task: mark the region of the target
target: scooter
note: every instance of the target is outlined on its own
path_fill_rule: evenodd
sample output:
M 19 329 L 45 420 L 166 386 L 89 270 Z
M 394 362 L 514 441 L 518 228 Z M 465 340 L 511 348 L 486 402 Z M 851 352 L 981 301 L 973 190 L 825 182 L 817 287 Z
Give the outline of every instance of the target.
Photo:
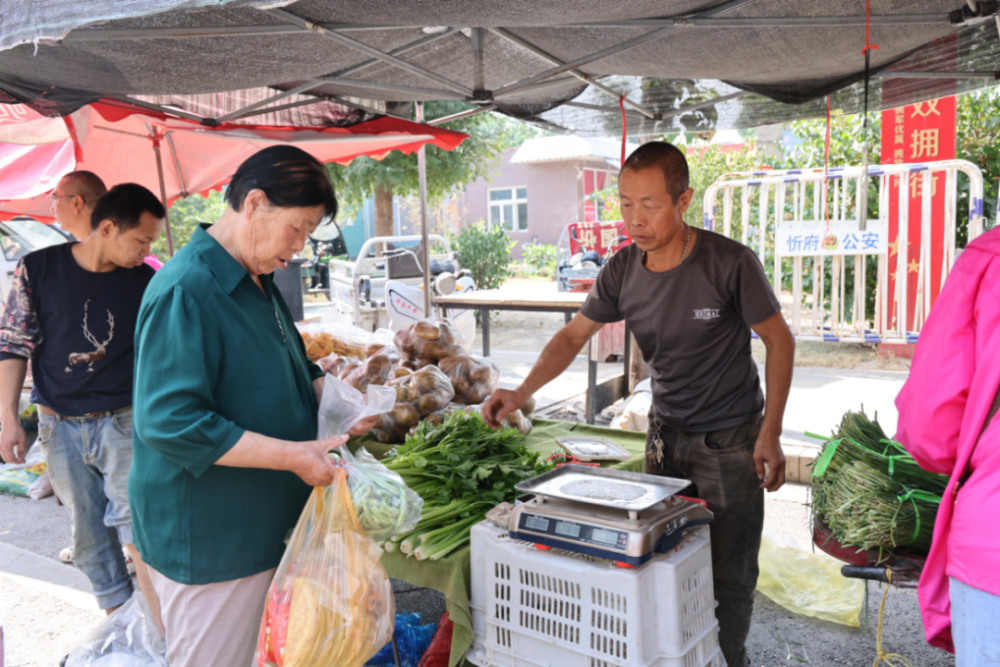
M 609 244 L 603 257 L 595 250 L 580 251 L 559 262 L 557 266 L 557 282 L 559 291 L 574 292 L 589 292 L 595 281 L 600 270 L 622 244 L 628 242 L 629 238 L 624 235 L 619 235 L 613 242 Z M 570 227 L 568 236 L 579 243 L 574 229 Z
M 399 330 L 427 317 L 424 309 L 423 272 L 416 254 L 408 249 L 398 249 L 387 255 L 387 281 L 385 285 L 385 308 L 392 323 L 391 330 Z M 431 259 L 429 263 L 429 270 L 431 281 L 431 301 L 436 296 L 445 296 L 460 292 L 469 292 L 477 289 L 469 269 L 458 270 L 454 259 L 444 260 Z M 438 307 L 434 316 L 450 319 L 464 336 L 466 349 L 470 351 L 475 338 L 476 324 L 473 310 Z M 416 285 L 403 281 L 407 278 L 421 278 L 421 283 Z

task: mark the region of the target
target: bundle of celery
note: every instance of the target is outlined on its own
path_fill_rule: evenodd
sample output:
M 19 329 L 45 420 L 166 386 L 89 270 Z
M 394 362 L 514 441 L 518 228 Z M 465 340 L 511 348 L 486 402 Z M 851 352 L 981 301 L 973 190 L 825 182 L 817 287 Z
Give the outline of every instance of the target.
M 812 478 L 814 515 L 822 519 L 841 543 L 864 550 L 904 548 L 909 551 L 926 553 L 930 547 L 935 517 L 948 477 L 923 471 L 901 444 L 888 439 L 876 420 L 870 420 L 863 411 L 846 414 L 837 432 L 826 444 L 815 466 Z
M 527 449 L 522 435 L 516 430 L 508 427 L 495 431 L 485 424 L 479 415 L 460 412 L 451 414 L 443 424 L 436 426 L 424 422 L 382 463 L 402 477 L 408 486 L 419 494 L 425 501 L 420 521 L 413 531 L 396 537 L 383 545 L 387 551 L 400 550 L 419 559 L 437 560 L 468 543 L 470 527 L 484 519 L 486 513 L 499 503 L 512 500 L 517 495 L 514 485 L 548 471 L 550 467 L 538 453 Z

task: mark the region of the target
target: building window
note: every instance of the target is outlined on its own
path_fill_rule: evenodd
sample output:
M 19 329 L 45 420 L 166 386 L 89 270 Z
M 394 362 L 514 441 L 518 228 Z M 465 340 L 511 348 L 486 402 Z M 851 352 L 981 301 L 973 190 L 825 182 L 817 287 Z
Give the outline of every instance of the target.
M 489 208 L 490 224 L 503 227 L 506 231 L 523 231 L 528 229 L 527 196 L 527 187 L 511 187 L 491 189 L 488 191 L 489 199 Z
M 584 170 L 584 222 L 596 222 L 610 219 L 605 210 L 604 200 L 601 195 L 602 192 L 615 186 L 617 178 L 616 172 L 589 168 Z

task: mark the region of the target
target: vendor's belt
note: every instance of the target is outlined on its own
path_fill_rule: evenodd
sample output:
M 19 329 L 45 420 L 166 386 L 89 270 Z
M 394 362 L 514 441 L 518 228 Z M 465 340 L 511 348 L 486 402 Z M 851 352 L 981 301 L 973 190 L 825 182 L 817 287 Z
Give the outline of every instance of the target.
M 37 409 L 42 413 L 60 420 L 77 421 L 89 421 L 100 418 L 112 416 L 123 411 L 130 410 L 131 406 L 108 411 L 93 412 L 78 416 L 65 416 L 57 413 L 46 406 L 39 405 Z

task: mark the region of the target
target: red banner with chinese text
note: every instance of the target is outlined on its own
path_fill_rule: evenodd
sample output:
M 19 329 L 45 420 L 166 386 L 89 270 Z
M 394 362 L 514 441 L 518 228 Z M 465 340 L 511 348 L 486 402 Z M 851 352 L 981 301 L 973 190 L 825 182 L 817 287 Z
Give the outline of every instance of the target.
M 570 250 L 571 255 L 592 250 L 604 257 L 609 246 L 614 247 L 616 251 L 628 243 L 628 241 L 617 242 L 618 239 L 626 236 L 624 222 L 620 221 L 614 222 L 607 221 L 603 222 L 582 222 L 569 224 Z
M 935 301 L 940 290 L 945 238 L 945 176 L 942 172 L 929 177 L 926 172 L 910 173 L 908 215 L 908 248 L 898 248 L 899 214 L 899 176 L 891 177 L 889 185 L 889 295 L 895 295 L 899 252 L 906 252 L 907 306 L 907 330 L 913 331 L 921 243 L 928 241 L 921 238 L 923 207 L 923 189 L 926 179 L 932 189 L 931 210 L 931 266 L 923 268 L 931 271 L 931 304 Z M 881 160 L 883 164 L 920 163 L 954 159 L 956 152 L 956 99 L 952 96 L 882 112 Z

